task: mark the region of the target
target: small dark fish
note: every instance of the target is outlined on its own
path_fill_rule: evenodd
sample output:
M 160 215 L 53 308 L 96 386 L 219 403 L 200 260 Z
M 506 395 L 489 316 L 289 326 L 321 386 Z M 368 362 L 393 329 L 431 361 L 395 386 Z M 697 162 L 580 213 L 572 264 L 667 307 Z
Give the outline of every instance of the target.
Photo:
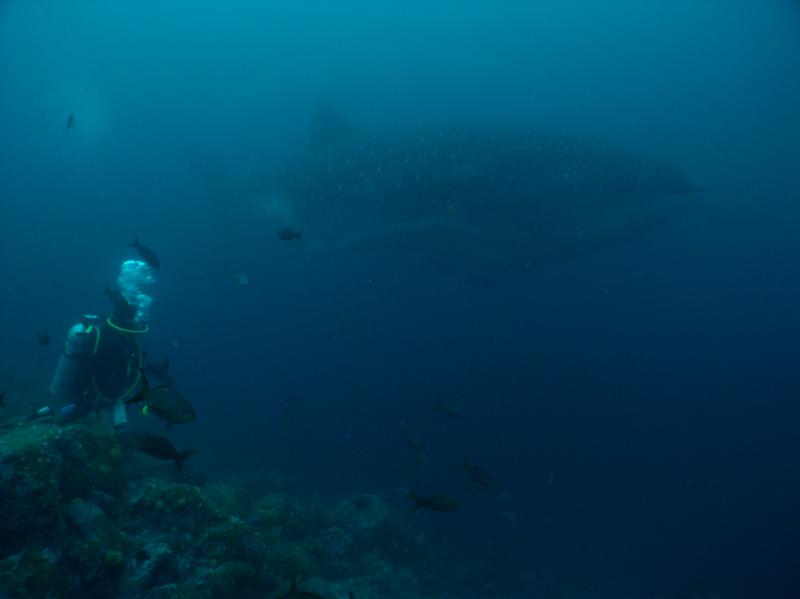
M 492 472 L 486 468 L 477 465 L 471 464 L 465 459 L 463 461 L 463 467 L 469 476 L 472 483 L 483 489 L 495 489 L 499 486 L 496 478 Z
M 6 395 L 7 391 L 5 388 L 0 394 L 0 407 L 5 407 L 6 405 Z
M 143 434 L 132 438 L 133 443 L 138 451 L 145 454 L 160 460 L 173 460 L 179 473 L 183 472 L 183 464 L 186 459 L 198 451 L 192 450 L 178 451 L 169 440 L 159 435 L 151 434 Z
M 446 415 L 451 417 L 455 417 L 460 416 L 462 412 L 460 407 L 454 404 L 440 400 L 438 400 L 434 408 L 433 412 L 440 412 Z
M 418 496 L 411 493 L 408 496 L 415 502 L 415 506 L 410 510 L 413 512 L 423 509 L 440 512 L 448 512 L 456 510 L 458 506 L 458 500 L 450 495 L 444 494 L 437 494 L 426 497 Z
M 124 403 L 129 404 L 141 402 L 145 403 L 142 413 L 146 415 L 152 414 L 170 424 L 183 424 L 197 420 L 193 406 L 173 387 L 168 385 L 160 385 L 150 389 L 150 387 L 146 372 L 142 369 L 142 387 L 137 395 Z
M 136 314 L 136 310 L 135 306 L 131 305 L 119 291 L 114 290 L 107 286 L 106 285 L 105 293 L 114 306 L 113 314 L 115 319 L 116 320 L 121 323 L 130 323 L 134 318 Z
M 355 599 L 355 597 L 351 590 L 350 592 L 348 589 L 348 595 L 349 599 Z
M 302 231 L 298 229 L 299 230 L 294 230 L 288 227 L 283 227 L 278 230 L 277 235 L 279 239 L 286 241 L 292 241 L 294 240 L 301 241 Z
M 50 336 L 46 331 L 41 333 L 37 333 L 36 336 L 38 343 L 42 347 L 47 347 L 50 342 Z
M 68 115 L 68 118 L 66 124 L 66 130 L 69 131 L 74 126 L 75 120 L 74 113 L 73 115 L 72 113 Z
M 160 268 L 160 260 L 157 254 L 150 248 L 139 243 L 138 236 L 133 241 L 127 245 L 137 249 L 140 255 L 147 264 L 156 269 Z
M 315 593 L 304 591 L 299 591 L 297 588 L 297 581 L 296 576 L 292 582 L 291 587 L 288 592 L 279 596 L 278 599 L 291 599 L 295 598 L 306 599 L 323 599 L 322 596 Z

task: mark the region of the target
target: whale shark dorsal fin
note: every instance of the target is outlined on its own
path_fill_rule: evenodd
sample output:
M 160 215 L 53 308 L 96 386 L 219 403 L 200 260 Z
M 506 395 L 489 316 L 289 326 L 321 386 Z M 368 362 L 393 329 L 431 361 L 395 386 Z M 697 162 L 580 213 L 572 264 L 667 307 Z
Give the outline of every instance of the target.
M 345 117 L 332 102 L 324 101 L 317 104 L 314 111 L 311 126 L 311 149 L 318 149 L 344 142 L 354 137 L 357 132 L 355 127 L 350 120 Z

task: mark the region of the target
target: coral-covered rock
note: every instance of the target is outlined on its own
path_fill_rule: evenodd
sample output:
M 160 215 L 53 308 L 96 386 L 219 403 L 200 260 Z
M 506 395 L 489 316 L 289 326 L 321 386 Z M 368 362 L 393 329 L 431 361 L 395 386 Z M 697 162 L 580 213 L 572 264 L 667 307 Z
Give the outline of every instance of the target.
M 58 597 L 75 587 L 98 597 L 114 595 L 114 579 L 122 572 L 123 559 L 121 537 L 114 529 L 104 511 L 97 504 L 80 498 L 96 495 L 114 500 L 110 493 L 118 493 L 123 483 L 119 446 L 111 429 L 85 424 L 63 427 L 53 423 L 33 423 L 20 425 L 0 436 L 0 558 L 10 556 L 4 562 L 0 585 L 8 596 L 38 596 Z
M 0 563 L 0 596 L 10 599 L 57 599 L 68 596 L 68 585 L 61 559 L 60 553 L 49 548 L 34 547 L 28 548 L 19 554 L 7 558 Z
M 34 423 L 16 428 L 0 436 L 0 558 L 38 541 L 49 541 L 63 532 L 62 505 L 70 499 L 87 495 L 93 491 L 108 494 L 118 493 L 122 487 L 123 479 L 120 466 L 121 456 L 116 439 L 111 431 L 84 426 L 63 427 L 53 424 Z
M 63 527 L 59 486 L 60 472 L 64 457 L 57 450 L 55 442 L 59 435 L 58 429 L 48 426 L 32 426 L 14 430 L 0 437 L 0 559 L 40 541 L 46 541 L 60 533 Z
M 78 596 L 127 599 L 214 599 L 233 596 L 243 599 L 275 596 L 288 589 L 294 575 L 302 578 L 304 588 L 327 597 L 344 597 L 351 589 L 359 599 L 386 597 L 417 599 L 418 582 L 409 555 L 419 554 L 409 522 L 379 498 L 365 494 L 341 502 L 333 509 L 316 500 L 276 492 L 276 478 L 256 483 L 229 479 L 208 489 L 156 476 L 143 477 L 134 456 L 123 453 L 112 428 L 94 420 L 66 426 L 40 423 L 26 424 L 0 434 L 0 599 L 59 599 Z

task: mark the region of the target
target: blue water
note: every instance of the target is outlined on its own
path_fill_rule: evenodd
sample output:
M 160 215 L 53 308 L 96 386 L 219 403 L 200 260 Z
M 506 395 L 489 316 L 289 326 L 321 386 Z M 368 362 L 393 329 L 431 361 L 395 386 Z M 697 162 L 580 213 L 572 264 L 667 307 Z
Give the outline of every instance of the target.
M 170 355 L 174 375 L 201 415 L 197 423 L 170 433 L 178 444 L 200 448 L 197 463 L 211 473 L 280 471 L 294 491 L 334 498 L 364 492 L 380 494 L 407 511 L 407 439 L 420 437 L 431 460 L 416 486 L 420 493 L 454 492 L 464 499 L 457 514 L 420 514 L 416 524 L 453 564 L 481 563 L 518 596 L 539 596 L 532 590 L 542 576 L 616 597 L 686 597 L 698 591 L 733 598 L 800 596 L 800 472 L 798 344 L 800 337 L 800 190 L 800 7 L 792 1 L 417 2 L 72 2 L 8 0 L 0 6 L 0 372 L 13 371 L 44 396 L 65 332 L 82 312 L 108 312 L 103 285 L 115 281 L 121 260 L 136 256 L 125 244 L 137 234 L 162 257 L 146 346 L 153 356 Z M 702 199 L 691 213 L 634 240 L 539 269 L 471 283 L 444 272 L 398 268 L 393 262 L 306 259 L 297 244 L 283 243 L 246 201 L 261 176 L 289 162 L 306 147 L 312 110 L 319 100 L 332 101 L 361 128 L 372 131 L 499 121 L 604 140 L 678 165 L 703 187 Z M 462 457 L 490 466 L 502 484 L 500 494 L 477 494 L 463 487 Z M 238 287 L 223 275 L 226 262 L 249 274 L 251 284 Z M 456 419 L 432 412 L 438 398 L 461 406 Z M 49 348 L 37 348 L 35 333 L 46 328 L 54 340 Z M 294 418 L 281 414 L 282 401 L 295 396 Z M 457 596 L 465 596 L 465 580 L 451 580 Z

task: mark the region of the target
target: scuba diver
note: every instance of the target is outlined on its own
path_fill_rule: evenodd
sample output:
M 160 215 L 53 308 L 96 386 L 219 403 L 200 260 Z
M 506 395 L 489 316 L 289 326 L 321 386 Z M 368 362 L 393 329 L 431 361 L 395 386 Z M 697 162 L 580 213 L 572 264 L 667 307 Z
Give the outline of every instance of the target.
M 50 386 L 50 394 L 67 402 L 60 412 L 61 419 L 68 420 L 83 416 L 94 410 L 109 407 L 114 425 L 118 428 L 127 422 L 125 402 L 136 396 L 142 386 L 144 361 L 138 338 L 149 330 L 147 322 L 152 298 L 144 293 L 143 289 L 155 283 L 152 267 L 142 260 L 128 260 L 123 262 L 117 284 L 119 292 L 106 287 L 105 293 L 114 306 L 110 317 L 104 319 L 92 314 L 85 314 L 80 322 L 70 328 L 63 351 Z

